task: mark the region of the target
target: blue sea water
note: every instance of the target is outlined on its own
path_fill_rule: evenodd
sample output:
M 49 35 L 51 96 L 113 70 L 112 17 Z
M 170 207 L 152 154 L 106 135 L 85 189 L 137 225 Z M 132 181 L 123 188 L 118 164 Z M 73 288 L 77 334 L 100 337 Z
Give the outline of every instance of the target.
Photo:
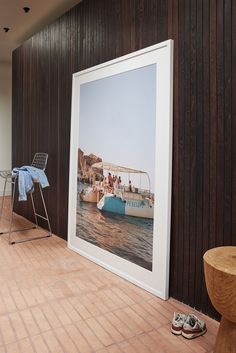
M 76 235 L 82 239 L 125 259 L 151 271 L 152 267 L 153 237 L 153 220 L 116 214 L 108 212 L 102 212 L 97 209 L 96 203 L 92 203 L 80 201 L 79 193 L 82 187 L 86 187 L 82 184 L 78 185 L 77 210 L 77 220 Z

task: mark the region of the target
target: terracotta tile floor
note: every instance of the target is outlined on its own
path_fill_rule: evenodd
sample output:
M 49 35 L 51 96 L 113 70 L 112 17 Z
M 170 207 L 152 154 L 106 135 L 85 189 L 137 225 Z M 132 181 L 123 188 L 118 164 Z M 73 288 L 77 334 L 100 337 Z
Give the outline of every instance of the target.
M 93 353 L 144 353 L 148 352 L 159 353 L 207 353 L 212 352 L 218 327 L 218 323 L 199 313 L 196 314 L 207 322 L 208 332 L 203 336 L 191 341 L 170 334 L 170 322 L 174 311 L 187 312 L 195 311 L 173 299 L 164 301 L 137 287 L 91 262 L 68 249 L 65 241 L 55 236 L 45 239 L 13 245 L 8 245 L 6 234 L 0 237 L 0 352 L 15 353 Z M 23 232 L 14 236 L 21 237 L 38 235 L 43 230 L 33 230 L 29 232 Z M 28 222 L 22 218 L 17 216 L 14 224 L 18 227 Z M 0 221 L 0 229 L 6 229 L 6 222 Z M 9 212 L 6 207 L 3 213 Z

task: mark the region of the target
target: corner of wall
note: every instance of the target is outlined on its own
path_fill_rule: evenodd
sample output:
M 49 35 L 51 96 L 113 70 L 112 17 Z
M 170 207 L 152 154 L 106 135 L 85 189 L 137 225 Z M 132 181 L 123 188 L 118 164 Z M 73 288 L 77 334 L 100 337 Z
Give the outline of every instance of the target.
M 12 121 L 11 110 L 12 112 L 12 67 L 11 63 L 5 62 L 0 62 L 0 170 L 11 170 L 11 147 L 12 143 L 11 139 Z M 4 186 L 4 180 L 0 177 L 0 196 L 2 195 Z M 11 194 L 11 184 L 7 185 L 6 193 L 9 195 Z

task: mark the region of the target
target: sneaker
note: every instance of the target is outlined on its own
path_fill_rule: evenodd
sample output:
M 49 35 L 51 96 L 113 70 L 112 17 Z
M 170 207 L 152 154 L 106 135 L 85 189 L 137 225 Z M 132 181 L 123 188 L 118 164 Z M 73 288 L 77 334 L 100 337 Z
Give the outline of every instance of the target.
M 206 325 L 204 322 L 204 321 L 198 319 L 195 315 L 191 314 L 189 315 L 188 315 L 186 320 L 184 323 L 182 331 L 182 336 L 188 339 L 192 339 L 200 336 L 206 333 L 207 330 Z
M 172 321 L 171 332 L 176 335 L 180 335 L 182 334 L 182 330 L 184 323 L 187 318 L 187 316 L 183 314 L 178 313 L 174 313 L 174 315 Z

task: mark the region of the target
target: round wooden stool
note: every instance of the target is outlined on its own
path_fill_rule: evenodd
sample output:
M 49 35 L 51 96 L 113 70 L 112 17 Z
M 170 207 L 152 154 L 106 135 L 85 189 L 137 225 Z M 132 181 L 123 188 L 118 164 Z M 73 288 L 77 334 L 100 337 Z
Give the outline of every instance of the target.
M 225 247 L 220 247 L 209 250 L 203 255 L 204 263 L 204 268 L 207 291 L 212 303 L 215 308 L 222 316 L 216 342 L 214 353 L 236 353 L 236 246 L 223 246 Z

